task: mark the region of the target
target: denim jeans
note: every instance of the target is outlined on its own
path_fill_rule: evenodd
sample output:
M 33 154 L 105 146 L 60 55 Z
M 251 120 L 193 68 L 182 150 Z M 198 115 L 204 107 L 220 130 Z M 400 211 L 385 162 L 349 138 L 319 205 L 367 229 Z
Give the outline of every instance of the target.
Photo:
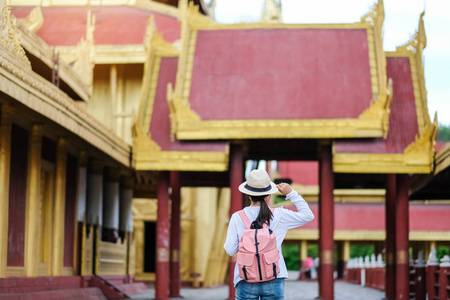
M 285 285 L 284 278 L 280 278 L 278 279 L 274 279 L 270 281 L 263 282 L 257 283 L 251 283 L 241 280 L 236 286 L 236 292 L 235 296 L 236 300 L 284 300 L 284 289 Z

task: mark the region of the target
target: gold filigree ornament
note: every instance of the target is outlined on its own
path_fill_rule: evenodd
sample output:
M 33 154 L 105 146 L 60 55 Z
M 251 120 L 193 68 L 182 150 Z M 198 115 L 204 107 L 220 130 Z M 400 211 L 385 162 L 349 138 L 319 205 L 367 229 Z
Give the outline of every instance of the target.
M 11 19 L 11 0 L 2 0 L 0 4 L 0 41 L 0 45 L 14 56 L 31 68 L 31 65 L 20 42 L 20 34 L 16 30 L 16 20 L 13 16 Z
M 89 4 L 87 13 L 86 36 L 77 44 L 76 51 L 76 60 L 73 66 L 73 70 L 78 74 L 83 81 L 92 91 L 93 81 L 93 75 L 95 50 L 94 41 L 95 19 L 95 15 L 92 15 L 91 9 Z
M 434 167 L 434 160 L 436 141 L 438 130 L 437 112 L 435 113 L 434 122 L 427 125 L 423 134 L 421 135 L 416 135 L 415 141 L 411 144 L 404 150 L 405 158 L 409 164 L 429 164 L 430 168 L 430 172 L 432 172 Z
M 371 102 L 370 107 L 361 113 L 358 118 L 360 120 L 365 120 L 370 121 L 368 120 L 376 121 L 380 120 L 382 123 L 382 129 L 384 133 L 384 138 L 387 138 L 388 131 L 389 127 L 390 107 L 392 102 L 393 92 L 393 83 L 391 78 L 389 78 L 386 89 L 384 89 L 386 92 L 380 94 L 377 100 Z
M 177 127 L 180 122 L 182 122 L 184 126 L 190 127 L 192 129 L 200 129 L 199 126 L 201 119 L 191 108 L 189 103 L 187 99 L 182 99 L 178 95 L 176 90 L 175 92 L 171 83 L 169 83 L 167 87 L 167 100 L 169 105 L 169 109 L 171 128 L 171 136 L 172 142 L 177 131 Z
M 37 7 L 33 8 L 29 15 L 25 18 L 19 19 L 30 31 L 35 32 L 36 32 L 40 29 L 44 22 L 42 11 L 40 6 L 35 6 Z

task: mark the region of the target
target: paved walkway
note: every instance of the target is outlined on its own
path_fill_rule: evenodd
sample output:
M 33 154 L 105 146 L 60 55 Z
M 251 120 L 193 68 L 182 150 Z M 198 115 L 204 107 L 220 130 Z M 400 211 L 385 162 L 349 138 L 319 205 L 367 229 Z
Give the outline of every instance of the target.
M 384 292 L 374 289 L 339 281 L 335 283 L 335 300 L 379 300 L 384 298 Z M 285 300 L 314 300 L 318 295 L 318 283 L 315 281 L 308 282 L 302 281 L 287 280 L 285 287 Z M 228 286 L 218 286 L 220 287 L 195 289 L 193 288 L 182 288 L 181 292 L 182 298 L 174 298 L 172 299 L 193 300 L 224 300 L 228 298 Z M 149 289 L 147 292 L 141 295 L 133 297 L 133 299 L 154 299 L 154 289 Z

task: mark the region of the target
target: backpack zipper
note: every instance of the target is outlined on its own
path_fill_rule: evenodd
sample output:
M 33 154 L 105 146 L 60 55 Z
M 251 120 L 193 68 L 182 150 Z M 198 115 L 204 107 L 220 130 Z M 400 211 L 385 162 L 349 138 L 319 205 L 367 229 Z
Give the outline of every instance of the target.
M 255 231 L 255 242 L 256 250 L 256 254 L 258 265 L 259 276 L 261 281 L 263 280 L 262 277 L 260 261 L 260 257 L 258 248 L 258 244 L 259 244 L 257 240 L 257 236 L 258 230 L 257 228 Z

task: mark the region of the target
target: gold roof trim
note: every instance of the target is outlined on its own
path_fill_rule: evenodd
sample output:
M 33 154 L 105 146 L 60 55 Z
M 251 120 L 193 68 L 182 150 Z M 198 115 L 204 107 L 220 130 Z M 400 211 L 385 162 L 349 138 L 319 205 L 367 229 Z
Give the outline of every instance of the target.
M 446 169 L 450 167 L 450 144 L 448 141 L 436 154 L 436 163 L 435 174 L 437 174 Z
M 334 239 L 337 240 L 362 241 L 385 240 L 386 234 L 384 230 L 334 230 Z M 409 240 L 414 241 L 448 241 L 450 238 L 450 231 L 409 231 Z M 294 230 L 289 230 L 286 236 L 285 240 L 317 240 L 319 237 L 319 231 L 316 229 L 298 229 Z
M 77 45 L 77 52 L 76 59 L 73 65 L 73 70 L 81 76 L 83 81 L 89 88 L 92 94 L 93 82 L 94 56 L 94 43 L 95 17 L 92 13 L 91 7 L 89 4 L 88 7 L 86 21 L 86 35 Z
M 94 64 L 145 64 L 146 54 L 144 44 L 113 45 L 97 45 L 93 44 L 93 52 L 95 53 L 94 60 Z M 56 50 L 60 53 L 60 57 L 67 63 L 73 63 L 77 58 L 77 53 L 78 49 L 77 46 L 55 46 Z
M 437 113 L 432 123 L 427 108 L 427 94 L 425 86 L 424 70 L 422 57 L 424 48 L 426 45 L 426 37 L 423 20 L 424 12 L 420 15 L 418 30 L 411 40 L 397 48 L 395 52 L 387 52 L 385 57 L 404 57 L 409 58 L 410 63 L 416 108 L 418 129 L 419 133 L 411 144 L 405 149 L 403 153 L 384 154 L 372 153 L 333 153 L 333 167 L 335 172 L 342 173 L 390 173 L 394 169 L 399 173 L 407 173 L 428 174 L 434 171 L 434 156 L 438 126 L 437 117 Z
M 188 5 L 187 0 L 182 0 L 179 5 L 181 26 L 181 50 L 178 65 L 176 85 L 174 89 L 169 91 L 167 100 L 171 109 L 172 132 L 176 134 L 178 139 L 195 139 L 199 140 L 216 139 L 288 138 L 340 138 L 363 137 L 381 137 L 386 135 L 388 129 L 389 109 L 389 90 L 386 78 L 386 64 L 382 44 L 381 30 L 384 17 L 383 4 L 376 6 L 377 14 L 373 14 L 358 23 L 346 24 L 302 24 L 258 23 L 220 24 L 200 14 L 197 7 L 192 4 Z M 323 28 L 346 29 L 366 29 L 368 37 L 369 57 L 373 97 L 371 106 L 357 118 L 351 119 L 313 119 L 291 120 L 229 120 L 203 121 L 196 112 L 190 108 L 189 98 L 198 30 L 251 29 L 262 29 L 264 28 Z
M 29 15 L 25 18 L 19 19 L 25 26 L 27 28 L 31 31 L 34 32 L 38 31 L 40 29 L 44 22 L 42 11 L 40 6 L 35 6 L 37 7 L 33 8 Z
M 17 24 L 17 31 L 20 32 L 21 38 L 21 46 L 33 55 L 50 68 L 53 68 L 54 64 L 53 58 L 55 53 L 55 48 L 48 45 L 37 35 L 26 27 L 20 20 Z M 76 72 L 65 61 L 60 59 L 59 62 L 59 77 L 71 87 L 83 101 L 88 101 L 92 95 L 92 87 L 83 81 L 81 76 Z
M 9 54 L 14 56 L 17 58 L 30 69 L 31 65 L 26 55 L 24 50 L 21 45 L 21 35 L 17 32 L 16 27 L 16 19 L 11 16 L 11 0 L 4 0 L 0 2 L 0 42 L 1 48 L 5 49 Z
M 229 150 L 227 146 L 224 152 L 200 151 L 163 151 L 157 143 L 153 141 L 149 132 L 161 62 L 163 57 L 179 57 L 178 42 L 171 44 L 165 41 L 160 33 L 156 31 L 152 17 L 150 16 L 147 28 L 146 38 L 144 43 L 146 48 L 147 54 L 146 62 L 144 68 L 143 83 L 139 108 L 139 113 L 136 117 L 133 123 L 133 151 L 137 170 L 169 170 L 192 171 L 227 171 Z M 171 123 L 173 116 L 173 108 L 169 105 L 170 117 Z M 170 83 L 167 90 L 169 94 L 172 90 Z

